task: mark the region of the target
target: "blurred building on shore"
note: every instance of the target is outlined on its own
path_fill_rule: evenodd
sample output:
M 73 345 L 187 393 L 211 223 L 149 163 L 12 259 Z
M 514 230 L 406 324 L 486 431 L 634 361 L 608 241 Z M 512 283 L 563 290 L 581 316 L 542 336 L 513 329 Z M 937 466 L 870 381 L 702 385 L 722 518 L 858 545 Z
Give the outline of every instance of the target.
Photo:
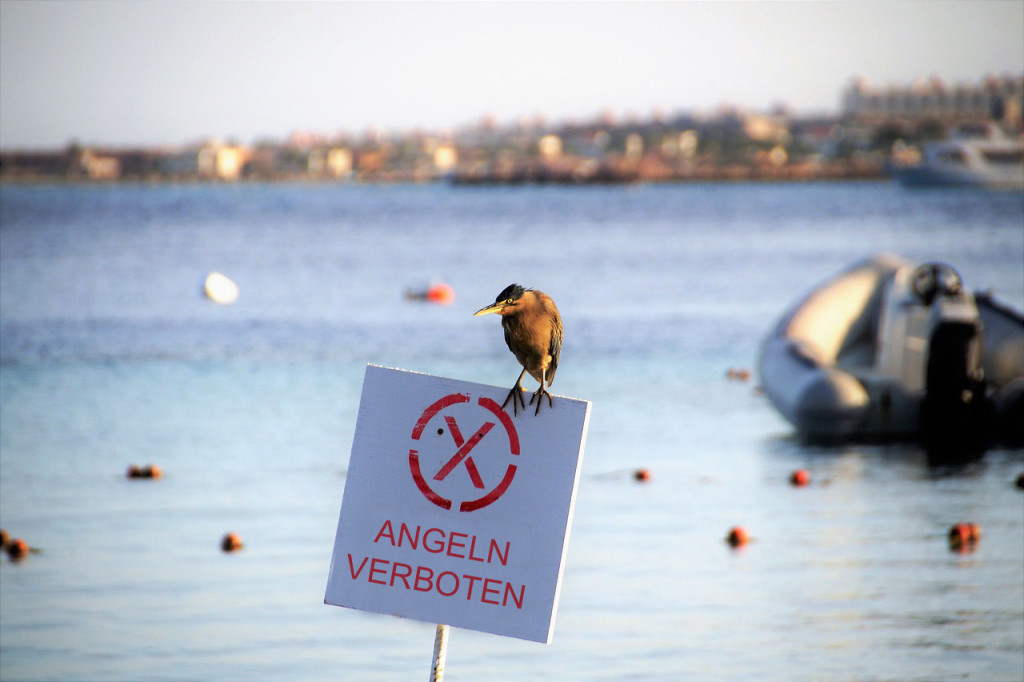
M 397 135 L 371 130 L 359 136 L 296 132 L 281 141 L 260 141 L 249 145 L 211 140 L 177 148 L 127 149 L 88 147 L 74 143 L 61 150 L 0 150 L 0 180 L 11 182 L 54 181 L 93 182 L 181 182 L 296 181 L 418 182 L 446 180 L 461 184 L 590 183 L 844 179 L 884 177 L 884 167 L 894 148 L 901 149 L 944 136 L 954 125 L 994 121 L 1012 134 L 1021 134 L 1024 105 L 1024 76 L 985 78 L 977 83 L 948 86 L 936 78 L 904 86 L 874 87 L 857 78 L 843 91 L 839 115 L 801 115 L 780 104 L 765 113 L 728 105 L 704 114 L 655 112 L 646 120 L 634 115 L 622 119 L 603 111 L 589 120 L 552 123 L 541 117 L 527 118 L 502 126 L 492 116 L 453 132 L 414 131 Z
M 938 77 L 917 81 L 908 85 L 873 86 L 861 78 L 855 78 L 843 93 L 841 118 L 867 125 L 880 125 L 897 122 L 907 123 L 926 119 L 948 125 L 974 123 L 988 118 L 1011 131 L 1020 132 L 1024 126 L 1024 76 L 989 76 L 979 82 L 948 84 Z

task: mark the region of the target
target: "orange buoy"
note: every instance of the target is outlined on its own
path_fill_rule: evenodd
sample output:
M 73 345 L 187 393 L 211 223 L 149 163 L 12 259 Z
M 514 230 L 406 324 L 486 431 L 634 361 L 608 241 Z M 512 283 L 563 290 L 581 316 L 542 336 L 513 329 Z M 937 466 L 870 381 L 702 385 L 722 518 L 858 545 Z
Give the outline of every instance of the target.
M 743 368 L 737 369 L 731 368 L 727 370 L 726 376 L 730 380 L 743 382 L 749 380 L 751 375 L 750 370 Z
M 975 523 L 966 523 L 963 522 L 954 524 L 950 529 L 948 536 L 950 548 L 956 551 L 973 551 L 980 539 L 981 535 L 981 530 L 979 525 Z
M 444 283 L 431 284 L 427 289 L 413 290 L 406 290 L 404 295 L 406 300 L 427 302 L 444 305 L 448 305 L 455 301 L 455 293 L 453 287 Z
M 810 478 L 809 472 L 805 469 L 798 469 L 792 473 L 789 480 L 792 485 L 796 487 L 802 487 L 808 485 Z
M 224 552 L 233 552 L 242 549 L 244 545 L 239 535 L 235 533 L 227 533 L 222 540 L 221 547 Z
M 633 476 L 636 481 L 642 482 L 646 482 L 650 480 L 651 476 L 649 470 L 645 468 L 640 468 L 635 470 Z
M 455 294 L 454 290 L 450 285 L 443 283 L 438 283 L 430 286 L 426 293 L 425 297 L 427 301 L 440 304 L 447 305 L 451 304 L 455 299 Z
M 162 477 L 162 471 L 160 467 L 156 465 L 150 465 L 144 466 L 132 465 L 127 468 L 126 474 L 126 478 L 152 479 L 158 479 Z
M 749 541 L 749 536 L 745 528 L 741 526 L 735 526 L 730 529 L 726 539 L 727 543 L 734 548 L 746 545 Z
M 30 552 L 30 547 L 22 538 L 15 538 L 7 543 L 5 549 L 9 557 L 13 561 L 19 561 L 27 557 Z

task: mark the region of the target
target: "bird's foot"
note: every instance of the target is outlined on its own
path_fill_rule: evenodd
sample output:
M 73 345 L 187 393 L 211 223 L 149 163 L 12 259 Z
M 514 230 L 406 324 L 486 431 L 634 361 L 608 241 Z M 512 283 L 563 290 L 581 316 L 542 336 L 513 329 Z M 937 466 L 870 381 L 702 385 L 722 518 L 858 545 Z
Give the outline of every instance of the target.
M 544 396 L 546 396 L 549 404 L 549 408 L 553 407 L 553 402 L 551 394 L 542 385 L 531 397 L 530 404 L 532 405 L 536 399 L 537 403 L 535 410 L 535 417 L 538 413 Z M 524 409 L 525 411 L 525 404 Z
M 520 405 L 525 411 L 526 407 L 525 399 L 522 397 L 523 389 L 518 384 L 512 388 L 502 405 L 502 409 L 504 409 L 511 399 L 513 406 L 513 412 L 514 416 L 517 416 Z

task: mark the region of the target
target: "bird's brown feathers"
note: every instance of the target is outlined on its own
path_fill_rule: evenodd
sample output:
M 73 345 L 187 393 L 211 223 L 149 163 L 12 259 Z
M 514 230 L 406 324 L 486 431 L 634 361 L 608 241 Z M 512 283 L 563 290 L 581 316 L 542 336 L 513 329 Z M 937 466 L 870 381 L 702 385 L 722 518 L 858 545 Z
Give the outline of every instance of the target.
M 552 299 L 542 292 L 534 290 L 526 290 L 515 304 L 502 313 L 502 323 L 506 344 L 519 362 L 538 383 L 545 379 L 548 386 L 552 384 L 557 367 L 562 341 L 562 324 L 559 312 Z

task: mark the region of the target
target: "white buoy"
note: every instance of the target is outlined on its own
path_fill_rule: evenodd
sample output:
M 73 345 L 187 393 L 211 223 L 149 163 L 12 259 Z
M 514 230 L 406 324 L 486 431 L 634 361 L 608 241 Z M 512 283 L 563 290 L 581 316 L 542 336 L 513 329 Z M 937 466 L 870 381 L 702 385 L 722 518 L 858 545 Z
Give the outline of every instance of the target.
M 235 303 L 239 295 L 239 290 L 237 285 L 231 279 L 219 272 L 214 271 L 209 273 L 204 282 L 204 293 L 213 302 L 224 305 Z

